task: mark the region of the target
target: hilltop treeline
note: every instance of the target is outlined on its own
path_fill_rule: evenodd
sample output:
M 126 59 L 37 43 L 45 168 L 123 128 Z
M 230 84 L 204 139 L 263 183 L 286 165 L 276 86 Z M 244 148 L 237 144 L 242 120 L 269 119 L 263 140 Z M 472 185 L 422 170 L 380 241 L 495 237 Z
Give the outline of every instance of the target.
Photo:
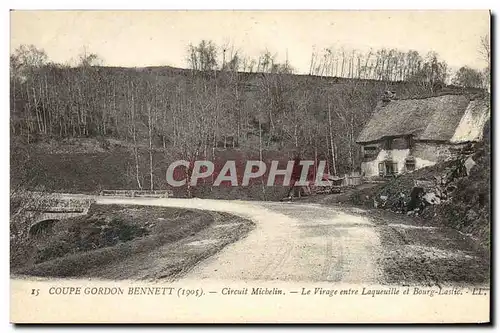
M 11 134 L 30 143 L 45 138 L 57 139 L 85 137 L 112 138 L 128 142 L 138 163 L 138 149 L 147 149 L 152 160 L 154 150 L 167 149 L 180 157 L 192 160 L 198 158 L 214 159 L 217 148 L 237 148 L 256 151 L 261 157 L 263 150 L 291 150 L 304 156 L 328 158 L 331 173 L 354 171 L 360 162 L 359 149 L 354 141 L 385 90 L 395 91 L 400 97 L 434 93 L 444 86 L 446 66 L 435 57 L 415 63 L 407 69 L 387 65 L 391 60 L 380 62 L 384 73 L 397 71 L 413 76 L 375 75 L 375 79 L 366 79 L 366 75 L 353 75 L 349 78 L 327 77 L 336 61 L 323 63 L 323 76 L 305 75 L 293 75 L 293 68 L 289 63 L 279 64 L 267 51 L 258 61 L 255 68 L 248 70 L 248 64 L 235 52 L 228 54 L 223 49 L 222 60 L 211 42 L 203 42 L 189 48 L 189 69 L 175 69 L 167 67 L 141 68 L 116 68 L 99 66 L 99 57 L 94 54 L 81 54 L 79 64 L 73 67 L 50 63 L 45 53 L 31 46 L 18 49 L 11 57 Z M 406 81 L 387 81 L 405 77 Z M 151 162 L 151 180 L 154 172 Z M 138 186 L 142 187 L 137 174 Z

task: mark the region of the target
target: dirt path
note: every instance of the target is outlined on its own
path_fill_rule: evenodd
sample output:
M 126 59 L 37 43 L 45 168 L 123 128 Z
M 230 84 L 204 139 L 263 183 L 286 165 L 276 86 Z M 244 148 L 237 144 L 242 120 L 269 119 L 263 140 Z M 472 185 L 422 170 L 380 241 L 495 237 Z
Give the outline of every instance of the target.
M 277 280 L 304 281 L 328 281 L 358 283 L 376 283 L 380 281 L 381 271 L 377 264 L 378 255 L 381 251 L 379 239 L 372 223 L 368 218 L 340 212 L 333 208 L 314 205 L 301 205 L 282 203 L 275 203 L 190 199 L 105 198 L 97 197 L 97 204 L 147 205 L 209 210 L 230 213 L 253 220 L 257 227 L 245 238 L 226 247 L 217 254 L 200 263 L 185 276 L 187 278 L 237 280 Z M 207 242 L 215 241 L 207 238 Z
M 226 212 L 252 220 L 256 226 L 247 236 L 217 252 L 211 253 L 178 276 L 190 279 L 210 279 L 232 281 L 268 280 L 291 281 L 326 281 L 347 283 L 440 285 L 453 284 L 486 284 L 489 280 L 489 258 L 475 246 L 474 241 L 457 231 L 422 225 L 413 219 L 383 212 L 343 206 L 330 206 L 312 203 L 295 203 L 193 199 L 171 199 L 94 197 L 98 204 L 138 205 L 172 207 Z M 161 258 L 168 256 L 167 251 L 160 249 L 147 259 L 130 257 L 123 269 L 134 271 L 139 266 L 142 275 L 157 276 L 149 273 L 156 271 L 162 264 Z M 221 232 L 196 235 L 196 240 L 183 245 L 183 249 L 206 246 L 220 241 Z

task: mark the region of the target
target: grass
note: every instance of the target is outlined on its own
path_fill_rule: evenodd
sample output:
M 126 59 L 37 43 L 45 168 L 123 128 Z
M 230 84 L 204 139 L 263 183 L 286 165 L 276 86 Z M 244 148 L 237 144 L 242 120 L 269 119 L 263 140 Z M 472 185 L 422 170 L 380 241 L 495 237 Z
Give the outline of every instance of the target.
M 15 269 L 16 273 L 41 276 L 66 277 L 84 275 L 88 270 L 120 260 L 135 254 L 147 252 L 165 244 L 174 242 L 196 233 L 210 225 L 214 220 L 210 213 L 169 208 L 157 207 L 139 207 L 127 206 L 126 208 L 114 205 L 106 206 L 93 205 L 87 216 L 62 220 L 56 227 L 52 235 L 36 241 L 31 254 L 34 258 L 30 260 L 33 264 Z
M 52 142 L 29 146 L 14 142 L 11 148 L 11 187 L 21 184 L 29 190 L 37 190 L 42 189 L 48 192 L 83 193 L 98 193 L 103 189 L 138 189 L 135 173 L 135 159 L 129 146 L 115 144 L 108 150 L 98 148 L 98 143 L 92 141 L 88 142 L 82 139 L 66 143 Z M 223 182 L 218 188 L 211 185 L 212 178 L 208 177 L 204 180 L 199 180 L 197 186 L 193 188 L 192 194 L 196 197 L 203 198 L 255 200 L 279 200 L 287 193 L 287 187 L 279 186 L 263 187 L 259 180 L 253 181 L 246 187 L 239 186 L 235 187 Z M 156 189 L 171 189 L 175 197 L 186 197 L 188 193 L 185 186 L 172 188 L 167 184 L 165 176 L 168 166 L 175 158 L 166 150 L 155 150 L 153 158 L 154 184 Z M 237 165 L 239 182 L 241 182 L 246 161 L 258 159 L 258 152 L 245 151 L 238 149 L 229 149 L 216 152 L 215 169 L 219 171 L 227 160 L 235 160 Z M 150 189 L 149 166 L 149 159 L 147 150 L 140 148 L 140 180 L 144 189 Z M 286 152 L 270 151 L 264 151 L 263 158 L 270 166 L 270 160 L 277 159 L 283 162 L 290 158 Z

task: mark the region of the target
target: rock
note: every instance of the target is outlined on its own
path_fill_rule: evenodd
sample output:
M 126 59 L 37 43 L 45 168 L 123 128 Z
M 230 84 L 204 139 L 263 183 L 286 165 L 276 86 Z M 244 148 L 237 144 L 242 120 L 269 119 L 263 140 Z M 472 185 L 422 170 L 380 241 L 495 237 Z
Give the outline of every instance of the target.
M 445 178 L 439 175 L 435 175 L 434 177 L 436 184 L 444 185 L 445 183 Z
M 446 191 L 449 192 L 447 193 L 452 192 L 457 188 L 456 185 L 451 185 L 447 186 Z
M 423 200 L 432 205 L 440 204 L 441 200 L 440 199 L 436 194 L 432 192 L 428 192 L 423 196 Z
M 470 172 L 473 167 L 477 165 L 477 163 L 471 158 L 473 157 L 468 157 L 464 163 L 464 164 L 466 171 L 467 175 L 470 175 Z
M 447 197 L 448 197 L 446 192 L 442 191 L 441 190 L 439 197 L 441 200 L 442 201 L 447 199 Z
M 414 187 L 419 188 L 429 188 L 435 185 L 435 182 L 430 180 L 424 179 L 418 179 L 414 181 Z
M 388 198 L 388 196 L 382 195 L 380 197 L 381 200 L 386 201 Z
M 467 213 L 466 216 L 467 220 L 473 222 L 471 221 L 475 221 L 479 215 L 479 214 L 474 211 L 475 210 L 470 209 Z

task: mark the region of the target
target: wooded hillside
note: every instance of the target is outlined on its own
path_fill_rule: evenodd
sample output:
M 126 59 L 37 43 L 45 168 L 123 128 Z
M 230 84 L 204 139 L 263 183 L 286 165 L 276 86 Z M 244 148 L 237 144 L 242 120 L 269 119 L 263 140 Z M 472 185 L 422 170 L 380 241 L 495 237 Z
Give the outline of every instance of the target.
M 262 150 L 279 150 L 292 151 L 308 158 L 328 159 L 330 171 L 335 174 L 355 170 L 359 164 L 360 150 L 355 141 L 364 124 L 368 121 L 377 102 L 387 90 L 395 91 L 399 98 L 436 94 L 445 89 L 446 65 L 438 61 L 436 55 L 426 60 L 414 53 L 408 54 L 411 63 L 401 56 L 402 62 L 395 61 L 394 53 L 376 53 L 376 62 L 351 58 L 313 58 L 311 65 L 312 75 L 293 75 L 291 65 L 274 63 L 273 57 L 266 52 L 252 69 L 235 54 L 227 56 L 224 49 L 222 64 L 218 62 L 215 48 L 209 43 L 190 47 L 190 70 L 167 67 L 125 68 L 97 66 L 97 55 L 83 55 L 78 66 L 72 67 L 49 63 L 44 52 L 31 46 L 19 49 L 11 57 L 11 133 L 14 140 L 28 144 L 43 140 L 61 140 L 67 138 L 97 138 L 103 142 L 111 138 L 126 142 L 132 149 L 138 166 L 139 150 L 147 149 L 151 160 L 155 150 L 168 150 L 170 155 L 185 159 L 215 159 L 217 149 L 232 148 L 258 152 L 262 160 Z M 332 77 L 336 73 L 347 77 Z M 151 181 L 154 169 L 151 161 Z M 391 79 L 404 79 L 404 81 L 388 81 Z

